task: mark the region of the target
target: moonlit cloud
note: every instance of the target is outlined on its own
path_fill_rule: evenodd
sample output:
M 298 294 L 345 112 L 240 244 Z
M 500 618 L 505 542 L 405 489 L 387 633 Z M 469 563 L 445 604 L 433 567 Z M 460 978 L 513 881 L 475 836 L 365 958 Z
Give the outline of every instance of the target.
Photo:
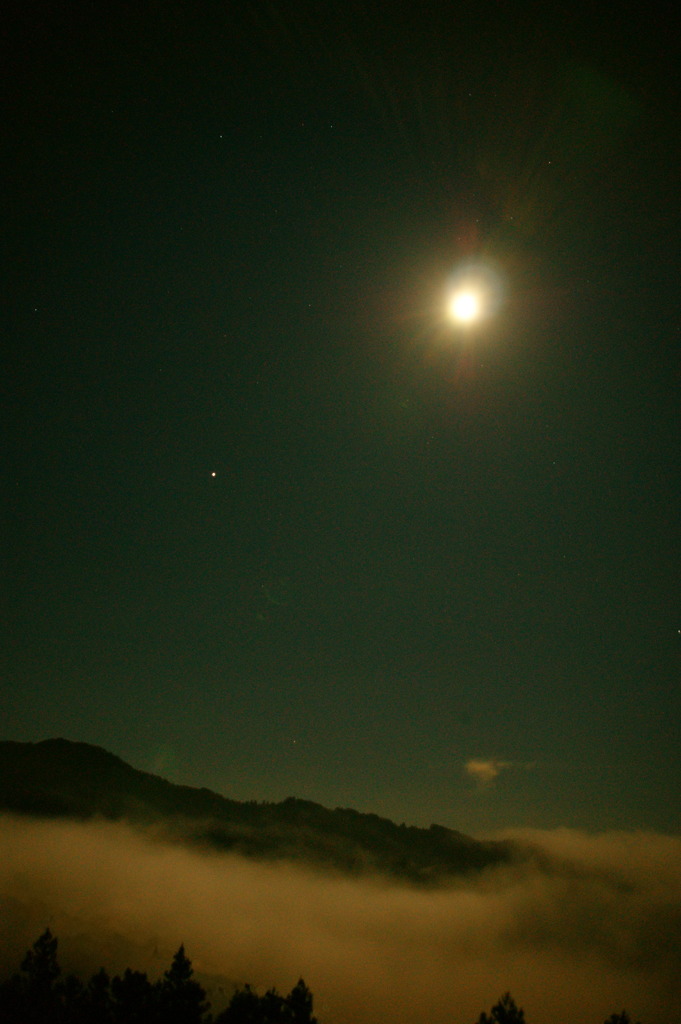
M 598 1024 L 623 1007 L 646 1024 L 666 1024 L 681 1017 L 681 838 L 650 834 L 608 834 L 593 836 L 571 831 L 506 833 L 537 851 L 531 859 L 463 879 L 446 888 L 421 890 L 379 879 L 359 880 L 304 870 L 300 866 L 266 864 L 160 842 L 120 825 L 34 821 L 5 817 L 0 820 L 0 967 L 15 971 L 24 951 L 47 925 L 59 936 L 62 968 L 89 974 L 103 964 L 116 973 L 128 966 L 159 976 L 182 941 L 217 1010 L 229 998 L 234 984 L 252 983 L 262 991 L 272 985 L 288 992 L 301 974 L 312 989 L 320 1024 L 470 1024 L 507 989 L 524 1008 L 529 1024 Z
M 481 785 L 485 786 L 489 785 L 504 771 L 513 767 L 512 762 L 495 759 L 470 759 L 464 764 L 464 771 Z

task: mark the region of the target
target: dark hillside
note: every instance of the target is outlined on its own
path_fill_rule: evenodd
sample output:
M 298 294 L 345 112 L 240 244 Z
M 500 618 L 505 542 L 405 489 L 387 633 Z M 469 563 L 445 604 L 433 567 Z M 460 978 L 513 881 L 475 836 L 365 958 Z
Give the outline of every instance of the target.
M 374 814 L 365 814 L 349 809 L 328 809 L 313 802 L 289 798 L 280 803 L 238 802 L 208 790 L 178 785 L 134 768 L 106 750 L 86 744 L 54 739 L 36 743 L 0 742 L 0 809 L 16 813 L 82 820 L 98 818 L 160 828 L 167 837 L 252 857 L 297 860 L 347 873 L 379 872 L 420 884 L 437 884 L 456 874 L 484 868 L 511 858 L 510 845 L 479 841 L 435 824 L 428 829 L 398 824 Z

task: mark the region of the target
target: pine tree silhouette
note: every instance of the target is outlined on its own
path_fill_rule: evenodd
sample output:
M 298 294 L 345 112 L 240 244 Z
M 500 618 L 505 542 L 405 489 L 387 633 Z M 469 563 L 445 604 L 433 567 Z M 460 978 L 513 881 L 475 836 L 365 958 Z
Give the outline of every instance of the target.
M 193 977 L 193 970 L 191 962 L 185 953 L 184 945 L 181 945 L 173 958 L 171 965 L 159 985 L 159 1004 L 164 1024 L 200 1024 L 210 1005 L 206 1000 L 205 990 Z
M 32 1024 L 53 1024 L 63 1016 L 59 995 L 56 986 L 57 979 L 61 973 L 57 958 L 58 941 L 48 927 L 38 938 L 31 949 L 26 954 L 21 964 L 21 970 L 27 975 L 24 992 L 26 1020 Z
M 480 1016 L 478 1024 L 525 1024 L 524 1010 L 518 1007 L 508 991 L 499 1000 L 491 1009 L 489 1017 L 484 1011 Z

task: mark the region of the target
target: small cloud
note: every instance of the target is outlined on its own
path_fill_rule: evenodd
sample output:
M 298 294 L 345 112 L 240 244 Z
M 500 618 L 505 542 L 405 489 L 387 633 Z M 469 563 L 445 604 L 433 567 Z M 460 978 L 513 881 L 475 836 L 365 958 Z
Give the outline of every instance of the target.
M 494 759 L 470 759 L 465 764 L 464 768 L 466 773 L 475 779 L 480 785 L 485 786 L 491 784 L 499 775 L 503 771 L 509 769 L 513 766 L 511 762 Z

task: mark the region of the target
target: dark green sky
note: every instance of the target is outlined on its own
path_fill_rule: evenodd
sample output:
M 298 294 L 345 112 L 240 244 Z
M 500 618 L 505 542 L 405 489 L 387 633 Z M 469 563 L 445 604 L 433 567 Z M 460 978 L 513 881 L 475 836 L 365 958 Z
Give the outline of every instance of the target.
M 2 738 L 28 740 L 60 735 L 103 745 L 140 767 L 241 798 L 300 797 L 473 831 L 517 825 L 680 829 L 681 611 L 679 606 L 680 152 L 672 25 L 629 8 L 610 24 L 603 14 L 555 13 L 528 4 L 170 3 L 21 6 L 6 38 L 2 182 L 7 296 L 3 313 L 10 348 L 6 399 Z M 442 321 L 449 276 L 471 259 L 495 270 L 505 295 L 497 315 L 466 337 Z M 483 785 L 464 770 L 468 761 L 496 762 L 497 780 Z

